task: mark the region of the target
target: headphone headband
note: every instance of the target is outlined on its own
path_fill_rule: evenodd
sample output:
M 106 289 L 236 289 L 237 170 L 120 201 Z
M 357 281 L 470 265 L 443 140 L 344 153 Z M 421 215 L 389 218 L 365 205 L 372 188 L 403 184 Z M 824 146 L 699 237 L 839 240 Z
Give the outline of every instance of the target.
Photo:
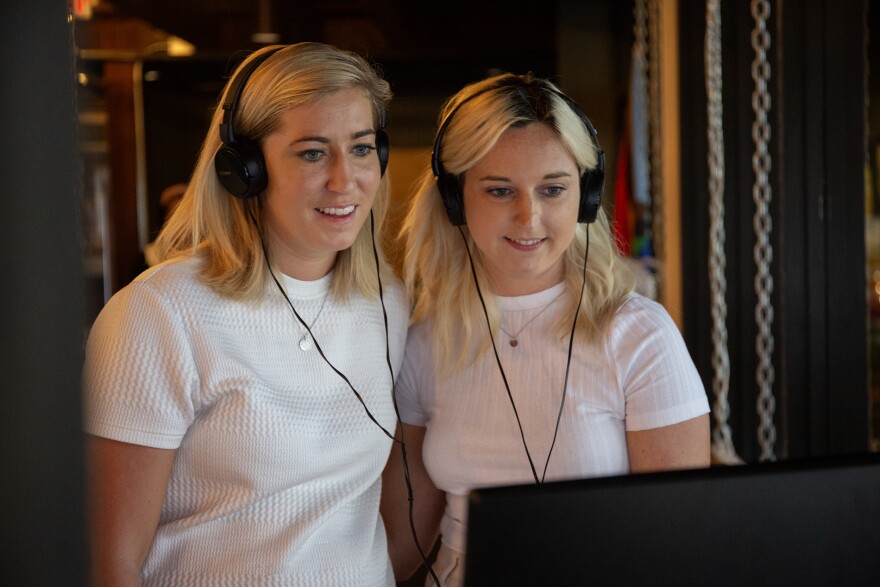
M 441 145 L 448 126 L 459 110 L 470 101 L 489 92 L 507 87 L 538 88 L 552 93 L 561 98 L 581 120 L 597 149 L 597 164 L 595 168 L 582 174 L 580 180 L 580 202 L 578 216 L 578 223 L 590 223 L 595 220 L 601 205 L 601 198 L 604 181 L 605 154 L 598 140 L 598 134 L 588 117 L 570 97 L 540 80 L 532 79 L 530 73 L 528 78 L 520 75 L 508 77 L 478 91 L 464 99 L 451 110 L 444 119 L 438 129 L 431 156 L 431 164 L 433 173 L 445 205 L 450 222 L 455 226 L 466 225 L 462 189 L 457 177 L 444 169 L 441 158 Z
M 220 135 L 221 141 L 225 144 L 232 144 L 236 142 L 234 129 L 234 116 L 236 112 L 241 95 L 246 84 L 251 75 L 257 68 L 261 64 L 274 54 L 283 48 L 283 46 L 279 46 L 268 50 L 251 60 L 247 65 L 242 68 L 230 84 L 226 92 L 224 102 L 222 106 L 223 116 L 220 126 Z

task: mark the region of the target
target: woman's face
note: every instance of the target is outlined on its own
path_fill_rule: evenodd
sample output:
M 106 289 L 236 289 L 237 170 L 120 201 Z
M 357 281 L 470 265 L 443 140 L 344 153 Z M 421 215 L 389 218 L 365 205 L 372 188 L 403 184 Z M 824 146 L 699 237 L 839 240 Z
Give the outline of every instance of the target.
M 366 93 L 362 88 L 347 88 L 282 113 L 278 129 L 266 137 L 262 146 L 268 177 L 267 187 L 263 194 L 263 212 L 269 239 L 275 259 L 284 273 L 297 279 L 314 280 L 328 273 L 334 265 L 337 253 L 351 246 L 368 216 L 381 180 L 376 150 L 372 108 Z
M 504 132 L 492 150 L 464 174 L 464 204 L 468 229 L 481 255 L 495 293 L 507 296 L 532 293 L 546 289 L 560 282 L 563 276 L 563 256 L 575 234 L 580 195 L 579 175 L 576 163 L 552 128 L 542 123 L 531 123 L 524 127 L 511 128 Z

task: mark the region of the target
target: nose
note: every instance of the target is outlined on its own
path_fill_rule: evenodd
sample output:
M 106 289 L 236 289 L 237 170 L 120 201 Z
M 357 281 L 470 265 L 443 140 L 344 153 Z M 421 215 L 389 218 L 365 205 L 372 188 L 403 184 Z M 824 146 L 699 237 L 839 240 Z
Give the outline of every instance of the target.
M 347 192 L 352 183 L 353 178 L 351 164 L 345 156 L 337 155 L 331 158 L 326 185 L 328 190 L 334 192 Z
M 518 226 L 529 227 L 534 224 L 538 213 L 538 204 L 530 194 L 521 194 L 515 198 L 514 205 L 514 223 Z

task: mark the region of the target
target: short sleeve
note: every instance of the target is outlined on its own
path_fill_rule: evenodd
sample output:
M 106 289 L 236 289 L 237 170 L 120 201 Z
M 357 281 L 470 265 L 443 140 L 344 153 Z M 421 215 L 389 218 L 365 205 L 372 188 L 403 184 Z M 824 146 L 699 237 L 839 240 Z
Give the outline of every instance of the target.
M 198 380 L 191 343 L 178 310 L 147 282 L 135 281 L 119 292 L 108 302 L 93 325 L 87 343 L 84 376 L 85 410 L 85 432 L 124 442 L 159 448 L 177 448 L 195 416 Z
M 648 429 L 671 425 L 699 416 L 709 411 L 708 399 L 703 384 L 676 324 L 661 305 L 642 296 L 632 296 L 622 305 L 612 324 L 609 348 L 625 398 L 625 411 L 626 429 L 630 431 Z

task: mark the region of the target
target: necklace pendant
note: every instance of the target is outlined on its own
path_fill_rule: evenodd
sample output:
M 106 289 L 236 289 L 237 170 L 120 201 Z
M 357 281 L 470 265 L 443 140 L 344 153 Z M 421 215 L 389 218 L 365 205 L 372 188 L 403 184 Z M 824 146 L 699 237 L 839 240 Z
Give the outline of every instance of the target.
M 512 338 L 509 343 L 511 347 L 516 347 L 518 346 L 518 342 L 517 340 Z
M 302 351 L 308 351 L 313 348 L 313 344 L 310 337 L 307 333 L 299 342 L 299 346 Z

